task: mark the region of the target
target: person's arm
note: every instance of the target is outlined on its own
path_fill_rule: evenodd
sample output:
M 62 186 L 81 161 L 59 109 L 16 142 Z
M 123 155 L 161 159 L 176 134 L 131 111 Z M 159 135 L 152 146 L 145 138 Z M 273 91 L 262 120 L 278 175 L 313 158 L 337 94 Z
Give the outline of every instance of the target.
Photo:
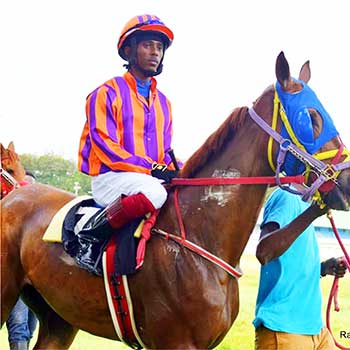
M 283 254 L 299 236 L 316 218 L 322 215 L 326 212 L 326 209 L 321 209 L 316 205 L 312 205 L 289 224 L 281 228 L 279 226 L 277 222 L 267 222 L 262 228 L 260 238 L 256 252 L 256 256 L 260 263 L 263 265 Z

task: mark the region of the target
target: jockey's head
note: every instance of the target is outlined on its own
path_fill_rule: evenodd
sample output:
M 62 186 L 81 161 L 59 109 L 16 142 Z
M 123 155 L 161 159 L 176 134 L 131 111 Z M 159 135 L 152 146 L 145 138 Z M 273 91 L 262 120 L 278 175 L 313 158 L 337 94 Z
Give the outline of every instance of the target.
M 173 33 L 157 16 L 151 15 L 140 15 L 142 16 L 137 16 L 128 21 L 124 27 L 119 38 L 118 45 L 118 52 L 121 57 L 129 63 L 125 65 L 127 69 L 134 67 L 142 72 L 146 76 L 154 76 L 160 74 L 162 71 L 163 66 L 162 64 L 165 51 L 171 44 L 174 37 Z M 149 42 L 150 45 L 155 43 L 161 46 L 157 49 L 162 52 L 158 61 L 153 63 L 153 67 L 143 67 L 138 56 L 138 50 L 137 52 L 138 45 L 142 42 Z

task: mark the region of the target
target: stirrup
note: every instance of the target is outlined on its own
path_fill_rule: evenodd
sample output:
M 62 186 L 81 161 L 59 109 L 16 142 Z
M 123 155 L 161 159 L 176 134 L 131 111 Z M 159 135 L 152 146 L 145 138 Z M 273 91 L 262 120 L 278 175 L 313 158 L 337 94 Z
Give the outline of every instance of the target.
M 100 241 L 94 237 L 86 235 L 79 235 L 79 245 L 78 250 L 76 254 L 75 259 L 78 265 L 92 273 L 97 275 L 102 276 L 101 261 L 104 250 L 107 244 L 107 240 L 100 246 L 95 244 Z

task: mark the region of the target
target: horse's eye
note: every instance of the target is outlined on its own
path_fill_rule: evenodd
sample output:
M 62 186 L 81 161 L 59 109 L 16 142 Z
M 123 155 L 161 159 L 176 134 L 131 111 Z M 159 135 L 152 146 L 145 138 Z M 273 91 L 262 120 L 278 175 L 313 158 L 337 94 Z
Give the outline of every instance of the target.
M 7 169 L 6 171 L 10 174 L 12 175 L 14 172 L 12 169 Z

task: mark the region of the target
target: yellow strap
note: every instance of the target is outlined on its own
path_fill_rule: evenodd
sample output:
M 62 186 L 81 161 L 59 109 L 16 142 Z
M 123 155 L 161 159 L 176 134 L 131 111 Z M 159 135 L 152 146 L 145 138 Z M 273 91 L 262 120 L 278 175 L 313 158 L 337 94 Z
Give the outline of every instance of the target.
M 274 103 L 274 107 L 272 120 L 272 124 L 271 126 L 274 131 L 276 131 L 277 127 L 278 109 L 278 107 L 280 107 L 279 111 L 280 113 L 281 119 L 286 128 L 287 132 L 291 138 L 294 144 L 301 149 L 306 152 L 306 151 L 305 147 L 301 144 L 295 135 L 290 124 L 283 107 L 279 99 L 279 97 L 276 89 L 275 87 Z M 271 135 L 268 141 L 268 159 L 270 166 L 273 171 L 276 171 L 276 168 L 273 162 L 272 150 L 273 138 L 272 139 Z M 309 167 L 307 164 L 306 168 L 308 169 Z
M 338 151 L 339 150 L 329 150 L 331 151 L 327 151 L 319 153 L 313 156 L 319 160 L 323 160 L 327 159 L 334 158 Z M 343 162 L 345 162 L 349 160 L 350 158 L 350 153 L 348 149 L 344 149 L 341 155 L 346 156 L 346 157 Z M 334 177 L 335 179 L 339 176 L 340 172 L 341 171 L 338 171 L 334 173 Z
M 339 150 L 330 150 L 328 151 L 322 152 L 314 155 L 314 157 L 318 159 L 319 160 L 323 160 L 327 159 L 334 158 L 338 151 Z M 341 155 L 345 155 L 347 156 L 344 162 L 348 160 L 350 157 L 350 151 L 346 149 L 344 149 Z
M 277 92 L 275 89 L 274 102 L 274 107 L 272 120 L 272 124 L 271 126 L 274 131 L 276 131 L 277 126 L 278 110 L 278 106 L 280 102 L 278 96 Z M 273 139 L 271 135 L 268 141 L 268 161 L 271 168 L 275 173 L 276 169 L 276 168 L 273 162 L 272 148 L 273 144 Z
M 301 149 L 306 152 L 306 151 L 305 147 L 301 144 L 294 133 L 294 132 L 290 124 L 283 107 L 281 103 L 280 104 L 280 112 L 281 118 L 283 123 L 286 128 L 287 132 L 291 138 L 294 144 Z
M 314 194 L 312 198 L 313 201 L 316 202 L 317 205 L 322 209 L 326 206 L 325 202 L 323 200 L 321 195 L 319 191 L 317 190 Z

